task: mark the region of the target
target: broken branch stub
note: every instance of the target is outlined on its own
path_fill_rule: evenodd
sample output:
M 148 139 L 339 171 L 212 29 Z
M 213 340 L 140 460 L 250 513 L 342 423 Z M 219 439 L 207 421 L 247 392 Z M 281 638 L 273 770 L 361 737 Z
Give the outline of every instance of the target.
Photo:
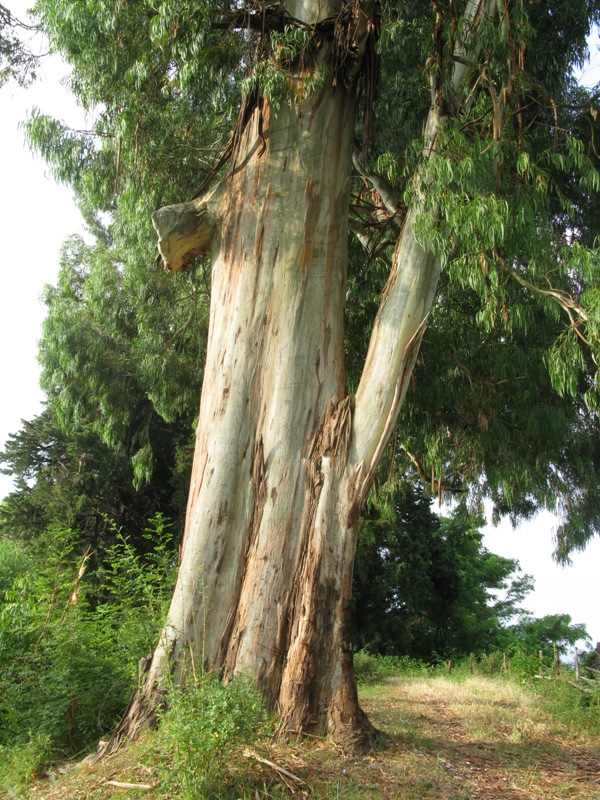
M 214 209 L 208 198 L 201 198 L 189 202 L 163 207 L 152 214 L 152 223 L 158 235 L 158 247 L 164 262 L 165 268 L 176 272 L 188 269 L 196 256 L 210 253 L 214 233 L 216 228 Z

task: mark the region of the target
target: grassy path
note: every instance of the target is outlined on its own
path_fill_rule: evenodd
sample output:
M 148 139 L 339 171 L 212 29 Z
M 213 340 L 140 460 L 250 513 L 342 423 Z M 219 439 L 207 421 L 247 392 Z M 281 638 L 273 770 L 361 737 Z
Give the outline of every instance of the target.
M 324 800 L 524 800 L 600 800 L 600 738 L 575 733 L 544 711 L 536 694 L 511 681 L 473 678 L 459 682 L 441 677 L 424 678 L 395 678 L 383 685 L 362 690 L 362 703 L 376 725 L 386 733 L 379 748 L 366 756 L 348 756 L 321 740 L 283 746 L 265 742 L 257 743 L 250 758 L 241 756 L 229 765 L 235 786 L 225 786 L 209 800 L 280 800 L 291 797 Z M 170 764 L 153 761 L 152 745 L 127 749 L 90 769 L 85 768 L 53 784 L 41 780 L 17 796 L 40 800 L 104 800 L 108 798 L 145 798 L 159 800 L 176 797 L 163 782 Z M 152 790 L 118 788 L 107 781 L 148 784 Z M 253 756 L 269 760 L 297 776 L 301 782 L 293 780 Z
M 513 682 L 478 678 L 459 682 L 438 678 L 429 680 L 397 679 L 362 694 L 364 706 L 378 726 L 390 734 L 386 750 L 382 754 L 387 785 L 374 786 L 372 795 L 401 800 L 444 798 L 450 800 L 550 800 L 568 798 L 600 800 L 600 743 L 598 739 L 575 734 L 559 724 L 539 707 L 539 698 Z

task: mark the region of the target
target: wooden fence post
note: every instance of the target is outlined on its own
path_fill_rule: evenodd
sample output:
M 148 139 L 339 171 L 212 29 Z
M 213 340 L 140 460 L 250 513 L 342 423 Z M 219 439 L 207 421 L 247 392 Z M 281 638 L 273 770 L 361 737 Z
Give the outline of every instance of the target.
M 574 660 L 575 674 L 575 678 L 576 682 L 580 682 L 580 669 L 579 660 L 578 649 L 576 646 L 574 649 Z
M 543 677 L 543 650 L 540 649 L 538 652 L 539 660 L 539 678 Z
M 554 662 L 553 669 L 555 679 L 558 675 L 560 670 L 560 663 L 559 656 L 558 647 L 556 643 L 553 644 Z

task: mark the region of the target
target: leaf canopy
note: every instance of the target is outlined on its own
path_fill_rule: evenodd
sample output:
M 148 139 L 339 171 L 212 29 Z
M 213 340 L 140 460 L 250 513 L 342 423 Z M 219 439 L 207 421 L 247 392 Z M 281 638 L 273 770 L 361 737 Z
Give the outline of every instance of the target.
M 390 464 L 400 477 L 413 468 L 433 494 L 459 491 L 475 505 L 488 496 L 498 512 L 519 519 L 543 505 L 562 514 L 557 553 L 562 560 L 599 530 L 598 387 L 597 357 L 600 343 L 598 93 L 578 86 L 571 71 L 587 57 L 587 35 L 600 18 L 599 1 L 491 4 L 473 42 L 461 22 L 465 3 L 382 3 L 377 51 L 381 66 L 377 101 L 364 82 L 359 84 L 358 103 L 367 116 L 375 109 L 376 135 L 366 142 L 362 119 L 356 126 L 357 145 L 362 151 L 353 178 L 352 228 L 346 317 L 348 389 L 356 387 L 402 215 L 415 196 L 423 202 L 418 235 L 443 263 L 443 278 L 399 427 Z M 92 116 L 89 131 L 74 131 L 35 111 L 28 124 L 29 143 L 44 155 L 58 179 L 71 185 L 96 236 L 96 245 L 67 244 L 59 287 L 47 291 L 49 310 L 41 351 L 48 399 L 60 421 L 86 419 L 110 446 L 126 446 L 139 482 L 149 478 L 154 453 L 146 420 L 155 414 L 168 421 L 193 418 L 205 345 L 209 280 L 204 262 L 175 280 L 156 270 L 150 212 L 162 205 L 189 198 L 212 172 L 230 137 L 244 92 L 258 85 L 276 102 L 293 102 L 286 89 L 298 75 L 317 71 L 306 56 L 316 31 L 300 27 L 276 8 L 215 2 L 114 2 L 38 0 L 34 11 L 53 48 L 71 64 L 70 88 Z M 422 127 L 433 93 L 443 97 L 443 124 L 434 159 L 422 153 Z M 459 69 L 463 77 L 458 93 L 454 79 Z

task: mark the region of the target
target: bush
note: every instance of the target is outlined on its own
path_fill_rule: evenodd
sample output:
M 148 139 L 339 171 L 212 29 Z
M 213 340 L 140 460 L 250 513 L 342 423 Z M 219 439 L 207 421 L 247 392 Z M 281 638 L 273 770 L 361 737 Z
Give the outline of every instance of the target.
M 0 747 L 0 796 L 19 797 L 21 792 L 25 790 L 35 778 L 43 774 L 51 752 L 51 743 L 49 737 L 43 735 L 39 734 L 30 734 L 27 741 L 8 747 Z
M 595 686 L 578 687 L 571 682 L 573 676 L 568 673 L 562 675 L 556 680 L 531 681 L 532 688 L 540 698 L 547 710 L 563 723 L 575 730 L 594 736 L 600 735 L 600 682 Z
M 214 674 L 208 674 L 182 688 L 173 688 L 168 695 L 167 709 L 162 715 L 155 741 L 166 757 L 172 761 L 172 768 L 163 778 L 171 793 L 186 800 L 225 797 L 227 781 L 227 766 L 236 747 L 249 744 L 266 731 L 268 719 L 261 694 L 250 681 L 238 676 L 225 686 Z
M 4 591 L 0 593 L 0 747 L 4 747 L 4 771 L 10 771 L 9 748 L 33 749 L 48 760 L 73 756 L 93 746 L 101 736 L 112 729 L 126 706 L 136 685 L 139 658 L 146 655 L 158 637 L 164 605 L 171 592 L 173 565 L 168 550 L 168 525 L 158 517 L 150 522 L 148 535 L 152 536 L 154 549 L 143 557 L 137 554 L 122 535 L 117 531 L 117 544 L 104 554 L 110 564 L 99 594 L 98 583 L 88 579 L 87 568 L 92 554 L 76 555 L 77 533 L 62 529 L 48 530 L 48 546 L 44 561 L 30 558 L 16 546 L 3 545 L 0 549 L 0 576 L 4 581 Z M 29 731 L 36 731 L 36 741 L 30 740 Z
M 419 674 L 428 669 L 421 661 L 405 656 L 385 656 L 371 653 L 367 650 L 360 650 L 354 653 L 354 668 L 358 685 L 371 685 L 384 682 L 388 678 L 401 674 L 408 675 Z

